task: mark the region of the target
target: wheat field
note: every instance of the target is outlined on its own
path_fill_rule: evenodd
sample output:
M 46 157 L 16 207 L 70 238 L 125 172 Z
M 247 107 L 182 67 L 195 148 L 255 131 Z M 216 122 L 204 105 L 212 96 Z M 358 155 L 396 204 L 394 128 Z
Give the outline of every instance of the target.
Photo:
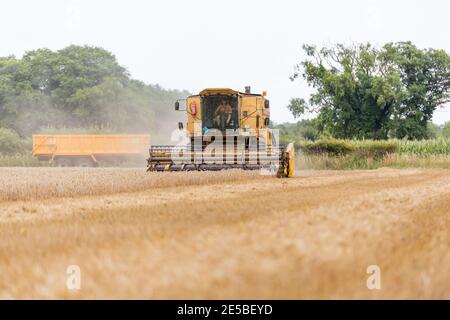
M 246 299 L 358 298 L 385 299 L 450 298 L 450 212 L 450 169 L 382 169 L 370 171 L 302 171 L 293 179 L 279 179 L 241 171 L 180 173 L 146 173 L 141 169 L 1 168 L 0 173 L 0 299 L 22 298 L 71 299 L 103 298 Z M 81 271 L 81 289 L 73 291 L 66 287 L 68 265 L 78 265 Z M 367 289 L 367 268 L 375 264 L 381 269 L 381 290 Z

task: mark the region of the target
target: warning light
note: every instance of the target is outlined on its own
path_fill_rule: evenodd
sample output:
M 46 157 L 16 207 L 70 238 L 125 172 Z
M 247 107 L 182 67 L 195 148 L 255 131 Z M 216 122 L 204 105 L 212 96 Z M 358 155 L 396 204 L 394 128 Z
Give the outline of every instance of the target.
M 197 106 L 195 102 L 193 102 L 190 106 L 192 115 L 194 115 L 194 117 L 197 113 Z

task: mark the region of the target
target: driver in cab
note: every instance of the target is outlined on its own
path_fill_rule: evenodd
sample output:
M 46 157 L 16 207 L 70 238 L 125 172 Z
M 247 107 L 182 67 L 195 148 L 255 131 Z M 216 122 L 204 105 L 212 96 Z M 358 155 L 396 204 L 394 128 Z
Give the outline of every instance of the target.
M 215 115 L 215 121 L 218 127 L 222 129 L 226 127 L 225 126 L 229 124 L 232 118 L 232 109 L 231 105 L 225 100 L 222 100 L 218 107 L 216 108 Z

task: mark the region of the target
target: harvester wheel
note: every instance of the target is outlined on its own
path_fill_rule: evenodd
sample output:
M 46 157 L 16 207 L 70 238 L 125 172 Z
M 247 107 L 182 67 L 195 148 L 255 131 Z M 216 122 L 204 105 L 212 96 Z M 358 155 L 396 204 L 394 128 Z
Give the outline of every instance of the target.
M 152 172 L 156 171 L 155 164 L 149 164 L 146 171 L 148 172 Z
M 79 158 L 75 160 L 75 162 L 76 166 L 81 167 L 94 167 L 95 165 L 95 164 L 92 159 L 88 158 Z
M 286 150 L 288 157 L 287 177 L 292 177 L 294 176 L 295 168 L 295 150 L 294 145 L 293 143 L 289 143 Z
M 71 167 L 73 165 L 71 159 L 69 158 L 62 157 L 60 158 L 56 158 L 55 161 L 55 165 L 58 167 Z
M 295 160 L 295 151 L 293 143 L 289 143 L 287 146 L 282 158 L 277 176 L 281 178 L 286 178 L 294 176 Z

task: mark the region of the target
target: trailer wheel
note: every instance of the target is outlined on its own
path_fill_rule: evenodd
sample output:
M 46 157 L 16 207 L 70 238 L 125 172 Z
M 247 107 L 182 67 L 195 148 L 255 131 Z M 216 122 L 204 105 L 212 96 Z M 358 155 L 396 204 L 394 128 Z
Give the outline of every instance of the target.
M 94 167 L 95 165 L 95 164 L 92 159 L 88 158 L 77 158 L 75 161 L 75 165 L 79 167 Z
M 66 158 L 62 157 L 63 158 L 57 158 L 55 159 L 55 163 L 57 167 L 71 167 L 73 165 L 71 160 L 70 158 Z

